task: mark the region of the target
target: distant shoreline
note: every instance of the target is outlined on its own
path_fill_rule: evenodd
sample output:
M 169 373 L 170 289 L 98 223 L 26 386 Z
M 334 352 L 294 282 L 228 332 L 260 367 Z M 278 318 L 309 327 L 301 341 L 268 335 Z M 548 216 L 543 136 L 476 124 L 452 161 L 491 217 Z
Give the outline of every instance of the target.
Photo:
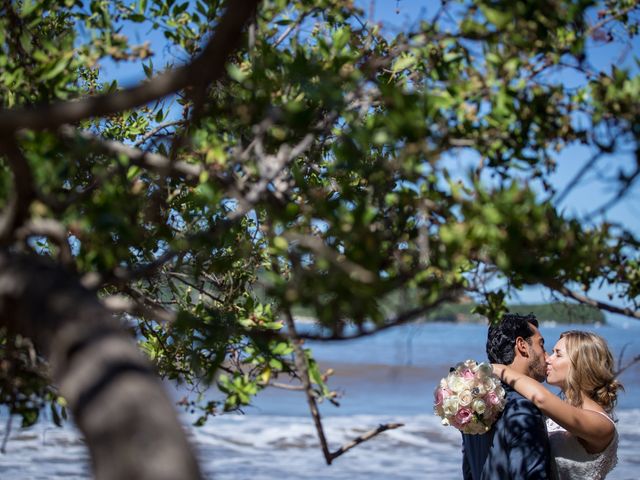
M 507 306 L 509 312 L 523 314 L 533 314 L 541 324 L 550 326 L 566 324 L 583 325 L 604 325 L 608 323 L 603 313 L 596 308 L 585 305 L 560 302 L 542 304 L 520 304 Z M 448 303 L 428 312 L 424 316 L 416 318 L 415 323 L 427 323 L 436 322 L 466 324 L 488 324 L 488 318 L 472 312 L 478 304 L 466 299 L 459 303 Z M 392 302 L 384 307 L 390 318 L 394 312 L 402 311 L 412 307 L 413 302 L 401 303 L 396 305 Z M 302 324 L 311 324 L 316 322 L 315 317 L 307 310 L 294 314 L 296 321 Z

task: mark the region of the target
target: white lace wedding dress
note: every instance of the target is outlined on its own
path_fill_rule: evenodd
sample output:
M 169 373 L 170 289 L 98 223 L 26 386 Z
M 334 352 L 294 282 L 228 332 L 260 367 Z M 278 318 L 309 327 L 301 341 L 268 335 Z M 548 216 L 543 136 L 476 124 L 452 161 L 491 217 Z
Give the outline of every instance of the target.
M 559 480 L 602 480 L 617 465 L 618 433 L 615 429 L 613 440 L 601 453 L 589 454 L 575 436 L 571 434 L 552 420 L 547 418 L 546 422 L 549 436 L 551 454 L 556 464 L 552 466 L 555 478 Z M 608 419 L 613 422 L 610 417 L 602 413 Z

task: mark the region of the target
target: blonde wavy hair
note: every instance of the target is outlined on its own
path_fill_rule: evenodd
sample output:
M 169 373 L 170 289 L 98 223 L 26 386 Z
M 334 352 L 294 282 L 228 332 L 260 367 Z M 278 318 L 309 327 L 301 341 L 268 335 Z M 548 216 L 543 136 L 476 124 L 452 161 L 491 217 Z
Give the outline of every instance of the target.
M 565 338 L 565 344 L 570 363 L 567 374 L 564 393 L 569 403 L 574 406 L 581 407 L 583 402 L 583 393 L 599 404 L 606 412 L 611 413 L 617 401 L 617 391 L 624 388 L 615 378 L 613 357 L 605 340 L 598 335 L 590 332 L 573 330 L 562 333 L 559 338 Z

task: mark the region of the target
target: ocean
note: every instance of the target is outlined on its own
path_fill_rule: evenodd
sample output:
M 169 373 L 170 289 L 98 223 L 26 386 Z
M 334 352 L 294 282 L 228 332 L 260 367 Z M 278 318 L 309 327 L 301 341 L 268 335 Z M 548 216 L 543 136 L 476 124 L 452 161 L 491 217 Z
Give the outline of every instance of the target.
M 403 427 L 385 432 L 345 453 L 330 466 L 325 464 L 304 396 L 301 392 L 273 389 L 263 391 L 243 414 L 220 415 L 213 418 L 202 428 L 191 427 L 189 415 L 182 414 L 188 434 L 197 451 L 205 477 L 220 480 L 274 480 L 282 477 L 323 480 L 362 479 L 460 479 L 460 434 L 452 427 L 443 427 L 432 413 L 432 392 L 439 379 L 447 374 L 450 366 L 468 358 L 483 360 L 487 327 L 479 325 L 434 323 L 401 326 L 372 336 L 346 342 L 308 342 L 321 366 L 336 370 L 328 384 L 341 393 L 339 408 L 329 404 L 321 404 L 324 427 L 331 451 L 382 423 L 404 423 Z M 0 479 L 91 479 L 87 450 L 77 430 L 69 424 L 60 429 L 45 420 L 28 429 L 13 428 L 4 455 L 0 454 Z M 637 479 L 640 460 L 637 454 L 640 441 L 640 365 L 636 365 L 621 374 L 620 379 L 625 386 L 616 411 L 620 441 L 618 466 L 607 478 L 613 480 Z M 608 326 L 540 326 L 549 351 L 562 331 L 573 328 L 592 330 L 606 338 L 616 358 L 624 350 L 623 364 L 640 354 L 640 321 L 625 328 Z M 7 418 L 0 415 L 0 439 L 4 436 Z

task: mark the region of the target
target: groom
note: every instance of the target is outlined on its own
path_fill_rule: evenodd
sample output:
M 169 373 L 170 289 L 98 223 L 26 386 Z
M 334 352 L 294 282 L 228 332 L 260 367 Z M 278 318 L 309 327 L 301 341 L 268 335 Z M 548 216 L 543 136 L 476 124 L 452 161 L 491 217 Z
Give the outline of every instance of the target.
M 509 480 L 517 479 L 546 480 L 551 478 L 549 443 L 543 416 L 535 406 L 508 386 L 503 383 L 506 393 L 506 404 L 501 416 L 486 434 L 476 435 L 463 434 L 463 475 L 465 480 L 488 480 L 492 479 Z M 486 348 L 489 360 L 493 363 L 505 364 L 541 382 L 545 379 L 546 355 L 544 348 L 544 340 L 538 330 L 538 323 L 534 315 L 505 314 L 500 324 L 490 326 Z

